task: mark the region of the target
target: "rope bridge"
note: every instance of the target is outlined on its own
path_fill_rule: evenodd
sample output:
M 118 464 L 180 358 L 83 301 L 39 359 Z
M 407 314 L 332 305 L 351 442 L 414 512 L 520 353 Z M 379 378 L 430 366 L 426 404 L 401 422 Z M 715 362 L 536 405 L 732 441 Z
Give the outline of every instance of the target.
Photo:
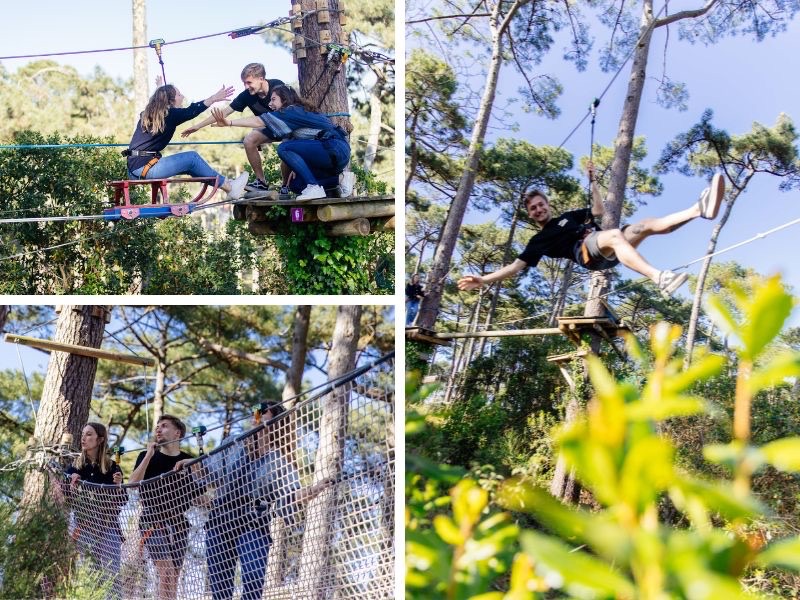
M 367 599 L 392 597 L 394 586 L 394 356 L 388 355 L 317 395 L 296 403 L 294 407 L 238 436 L 229 438 L 212 451 L 186 462 L 180 470 L 132 485 L 98 485 L 82 482 L 72 487 L 61 469 L 50 469 L 50 484 L 63 495 L 65 508 L 69 513 L 69 530 L 81 563 L 90 566 L 113 599 L 155 598 L 171 571 L 178 598 L 306 599 L 351 598 Z

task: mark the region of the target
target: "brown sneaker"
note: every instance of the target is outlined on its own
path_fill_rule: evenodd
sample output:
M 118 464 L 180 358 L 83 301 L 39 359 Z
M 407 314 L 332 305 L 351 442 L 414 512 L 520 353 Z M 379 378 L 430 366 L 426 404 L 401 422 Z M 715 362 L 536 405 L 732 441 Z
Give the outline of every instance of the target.
M 712 178 L 710 187 L 703 190 L 699 202 L 702 217 L 706 219 L 713 219 L 717 216 L 725 190 L 724 177 L 720 174 L 715 174 Z

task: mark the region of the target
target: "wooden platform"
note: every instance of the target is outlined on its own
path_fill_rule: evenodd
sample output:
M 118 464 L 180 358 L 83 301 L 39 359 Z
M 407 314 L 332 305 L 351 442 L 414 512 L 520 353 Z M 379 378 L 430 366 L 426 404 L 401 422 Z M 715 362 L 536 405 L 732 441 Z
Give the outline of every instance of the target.
M 440 338 L 437 333 L 432 330 L 419 327 L 405 327 L 405 336 L 407 340 L 421 342 L 436 345 L 449 346 L 450 342 L 448 339 Z
M 609 340 L 616 337 L 620 337 L 624 333 L 630 331 L 627 327 L 619 323 L 613 318 L 608 316 L 604 317 L 557 317 L 558 329 L 572 341 L 579 345 L 581 342 L 581 335 L 588 331 L 600 334 L 604 338 Z
M 336 198 L 323 198 L 297 202 L 296 198 L 278 198 L 276 193 L 268 193 L 250 198 L 244 197 L 234 202 L 233 213 L 234 219 L 247 221 L 249 231 L 255 235 L 274 235 L 291 233 L 293 228 L 308 223 L 323 224 L 330 236 L 364 235 L 382 231 L 390 231 L 394 229 L 395 204 L 393 196 Z M 276 216 L 273 207 L 288 208 L 288 215 Z

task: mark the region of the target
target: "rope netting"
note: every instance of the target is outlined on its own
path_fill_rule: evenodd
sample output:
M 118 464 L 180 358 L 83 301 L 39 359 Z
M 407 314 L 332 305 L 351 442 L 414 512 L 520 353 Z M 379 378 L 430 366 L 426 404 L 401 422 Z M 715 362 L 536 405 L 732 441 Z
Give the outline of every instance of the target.
M 132 599 L 162 597 L 276 599 L 391 598 L 394 588 L 394 364 L 391 358 L 340 383 L 323 395 L 307 398 L 240 435 L 223 440 L 217 448 L 197 458 L 188 460 L 179 469 L 136 484 L 98 485 L 80 481 L 72 486 L 60 471 L 51 471 L 50 482 L 62 492 L 69 513 L 69 531 L 80 561 L 91 568 L 107 588 L 109 598 Z M 184 459 L 157 454 L 150 461 Z

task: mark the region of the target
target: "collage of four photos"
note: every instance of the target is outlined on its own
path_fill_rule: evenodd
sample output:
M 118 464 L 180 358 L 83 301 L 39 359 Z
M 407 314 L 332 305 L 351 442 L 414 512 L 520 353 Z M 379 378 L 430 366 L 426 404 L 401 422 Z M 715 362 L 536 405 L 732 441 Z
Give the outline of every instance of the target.
M 82 2 L 74 7 L 45 1 L 5 8 L 0 30 L 0 491 L 0 599 L 315 600 L 800 599 L 800 268 L 793 259 L 800 177 L 800 136 L 793 121 L 797 90 L 782 68 L 800 53 L 800 0 L 641 2 L 537 2 L 529 0 L 292 0 L 284 3 Z

